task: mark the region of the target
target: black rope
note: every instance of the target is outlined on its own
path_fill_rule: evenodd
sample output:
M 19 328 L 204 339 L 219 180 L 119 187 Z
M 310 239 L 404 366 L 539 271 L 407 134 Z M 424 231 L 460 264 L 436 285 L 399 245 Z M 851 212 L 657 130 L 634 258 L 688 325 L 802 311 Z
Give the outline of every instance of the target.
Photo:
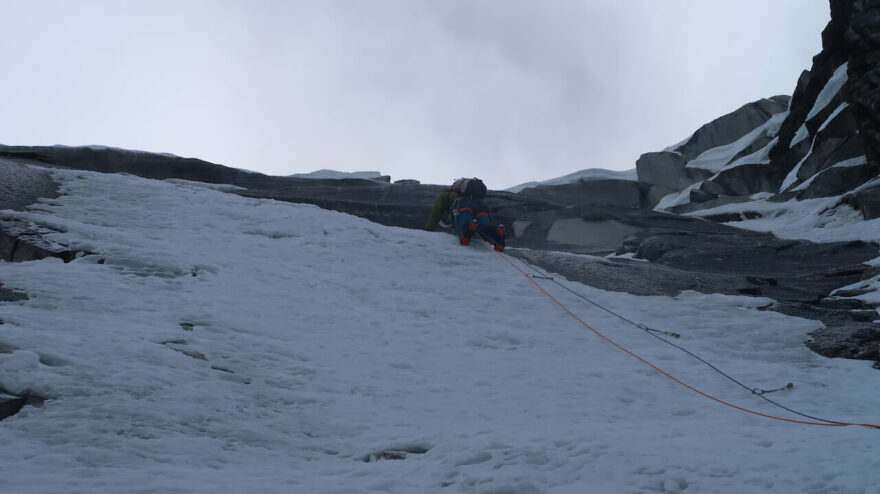
M 605 307 L 562 284 L 547 272 L 520 259 L 519 262 L 539 275 L 526 275 L 531 278 L 548 280 L 581 299 L 604 311 L 609 313 L 643 331 L 647 334 L 685 353 L 704 364 L 729 380 L 771 404 L 799 416 L 831 424 L 846 425 L 857 425 L 852 423 L 835 421 L 812 416 L 792 409 L 773 400 L 763 395 L 770 393 L 791 389 L 795 386 L 791 382 L 781 388 L 770 390 L 764 390 L 750 387 L 739 381 L 709 362 L 683 347 L 678 345 L 659 335 L 661 334 L 675 338 L 681 338 L 678 333 L 654 329 L 642 324 L 637 323 Z

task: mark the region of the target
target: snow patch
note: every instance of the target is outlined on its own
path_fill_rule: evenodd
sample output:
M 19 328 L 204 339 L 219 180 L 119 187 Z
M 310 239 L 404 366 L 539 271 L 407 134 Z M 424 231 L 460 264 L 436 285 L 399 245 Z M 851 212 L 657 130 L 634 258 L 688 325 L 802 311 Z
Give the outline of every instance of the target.
M 751 154 L 742 157 L 724 167 L 724 171 L 730 169 L 747 164 L 765 164 L 770 163 L 769 153 L 778 142 L 778 138 L 774 137 L 767 145 Z
M 805 119 L 809 120 L 823 110 L 833 99 L 848 80 L 848 75 L 847 73 L 848 61 L 836 69 L 826 84 L 820 92 L 813 106 Z
M 808 137 L 809 137 L 809 133 L 806 124 L 802 124 L 797 131 L 790 144 L 789 149 L 802 141 Z
M 698 168 L 716 172 L 721 171 L 735 156 L 748 147 L 758 139 L 764 136 L 775 136 L 784 120 L 787 116 L 789 112 L 782 112 L 771 117 L 768 121 L 737 140 L 731 143 L 706 150 L 693 160 L 689 161 L 686 166 L 692 168 Z
M 613 179 L 617 180 L 638 181 L 636 168 L 620 171 L 593 168 L 579 171 L 560 177 L 540 182 L 527 182 L 504 190 L 511 192 L 519 192 L 527 188 L 535 187 L 541 185 L 562 185 L 572 183 L 579 181 L 591 181 L 608 180 Z
M 699 187 L 702 183 L 702 181 L 691 185 L 679 192 L 668 194 L 662 198 L 654 209 L 656 211 L 661 211 L 676 206 L 686 204 L 690 202 L 690 192 Z

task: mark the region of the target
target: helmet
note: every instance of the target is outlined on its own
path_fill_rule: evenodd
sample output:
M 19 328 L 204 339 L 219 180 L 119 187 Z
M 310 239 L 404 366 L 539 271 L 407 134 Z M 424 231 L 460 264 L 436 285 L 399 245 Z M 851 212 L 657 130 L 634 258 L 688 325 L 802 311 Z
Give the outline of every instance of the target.
M 451 188 L 451 190 L 460 194 L 465 190 L 467 183 L 469 179 L 464 178 L 460 178 L 455 180 Z

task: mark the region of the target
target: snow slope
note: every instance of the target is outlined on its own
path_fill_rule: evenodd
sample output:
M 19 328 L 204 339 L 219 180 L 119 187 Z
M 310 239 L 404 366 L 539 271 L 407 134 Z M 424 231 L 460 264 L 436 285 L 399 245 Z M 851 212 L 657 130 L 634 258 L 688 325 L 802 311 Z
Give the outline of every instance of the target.
M 54 238 L 94 253 L 67 264 L 55 259 L 13 264 L 0 261 L 0 282 L 27 292 L 31 300 L 0 305 L 0 346 L 14 350 L 0 355 L 0 386 L 16 393 L 31 392 L 50 398 L 42 408 L 29 407 L 0 423 L 0 484 L 10 492 L 152 492 L 413 493 L 636 493 L 877 492 L 877 430 L 860 427 L 818 427 L 771 420 L 726 407 L 682 387 L 614 347 L 572 319 L 498 255 L 481 245 L 460 248 L 449 235 L 381 226 L 362 219 L 309 206 L 245 198 L 195 184 L 75 171 L 54 171 L 65 195 L 22 213 L 4 212 L 63 230 Z M 677 342 L 753 387 L 768 389 L 794 382 L 794 389 L 771 395 L 784 405 L 825 419 L 880 423 L 877 373 L 868 362 L 822 358 L 801 345 L 818 323 L 759 310 L 768 299 L 684 293 L 677 297 L 641 297 L 603 291 L 561 280 L 567 286 L 634 321 L 683 334 Z M 590 325 L 689 384 L 740 406 L 793 418 L 686 355 L 544 280 L 536 280 Z
M 322 169 L 308 173 L 300 173 L 289 175 L 289 177 L 298 178 L 323 179 L 347 179 L 351 178 L 372 179 L 380 177 L 382 173 L 375 171 L 343 172 L 326 169 Z

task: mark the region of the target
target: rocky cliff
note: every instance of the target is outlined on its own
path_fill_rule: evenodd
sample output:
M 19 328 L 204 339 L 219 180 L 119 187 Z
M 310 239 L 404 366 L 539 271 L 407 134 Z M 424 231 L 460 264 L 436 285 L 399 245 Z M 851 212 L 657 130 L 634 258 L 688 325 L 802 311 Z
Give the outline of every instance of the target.
M 778 201 L 839 197 L 839 205 L 858 209 L 865 220 L 880 217 L 880 63 L 880 3 L 860 0 L 831 0 L 831 22 L 822 33 L 823 51 L 814 57 L 811 69 L 802 73 L 790 99 L 779 96 L 751 103 L 702 127 L 684 142 L 661 151 L 643 155 L 637 164 L 639 181 L 651 186 L 649 205 L 665 211 L 685 213 L 754 200 L 759 193 L 761 200 Z M 755 210 L 748 213 L 753 218 L 766 213 Z

